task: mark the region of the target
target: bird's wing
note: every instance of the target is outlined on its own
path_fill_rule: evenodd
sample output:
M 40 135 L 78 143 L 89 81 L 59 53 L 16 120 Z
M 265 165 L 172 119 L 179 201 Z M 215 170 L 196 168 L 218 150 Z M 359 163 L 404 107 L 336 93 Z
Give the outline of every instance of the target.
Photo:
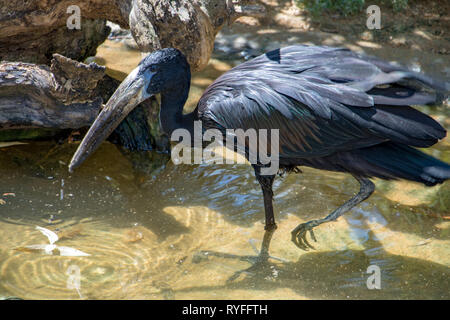
M 370 146 L 390 140 L 420 147 L 432 145 L 445 136 L 445 130 L 433 119 L 413 109 L 408 105 L 434 103 L 447 90 L 446 85 L 424 76 L 371 57 L 356 54 L 349 50 L 324 47 L 293 46 L 273 51 L 242 64 L 221 76 L 206 90 L 197 107 L 197 116 L 212 128 L 227 129 L 279 129 L 280 157 L 321 157 L 337 152 Z

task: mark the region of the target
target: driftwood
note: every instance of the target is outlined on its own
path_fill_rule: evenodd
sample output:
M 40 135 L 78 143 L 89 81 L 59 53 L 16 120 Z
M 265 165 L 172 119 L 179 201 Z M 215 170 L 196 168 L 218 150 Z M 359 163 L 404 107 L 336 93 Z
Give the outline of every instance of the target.
M 51 128 L 62 129 L 71 128 L 75 129 L 90 125 L 100 110 L 102 103 L 102 99 L 95 91 L 97 84 L 105 75 L 104 68 L 94 64 L 86 65 L 55 54 L 50 67 L 18 62 L 6 62 L 0 64 L 0 130 L 10 129 L 39 128 Z
M 49 128 L 54 133 L 64 129 L 75 129 L 87 127 L 92 124 L 102 107 L 102 103 L 108 100 L 120 82 L 105 75 L 105 67 L 92 63 L 88 65 L 67 58 L 58 54 L 54 54 L 50 67 L 20 62 L 6 62 L 0 63 L 0 140 L 5 141 L 14 139 L 23 134 L 23 129 L 43 129 L 42 133 L 47 136 Z M 159 126 L 158 117 L 159 106 L 154 98 L 143 103 L 130 114 L 111 136 L 111 140 L 131 150 L 151 150 L 155 149 L 164 150 L 168 148 L 167 143 L 161 142 L 160 135 L 157 134 Z M 13 132 L 17 130 L 21 130 L 15 136 Z M 31 133 L 36 136 L 35 131 Z
M 141 51 L 150 52 L 160 48 L 173 47 L 182 51 L 186 56 L 191 67 L 194 71 L 203 69 L 208 63 L 214 47 L 214 39 L 222 27 L 233 22 L 241 16 L 262 16 L 265 12 L 264 7 L 251 4 L 255 1 L 247 0 L 182 0 L 178 1 L 160 0 L 136 0 L 133 4 L 129 19 L 130 29 Z
M 0 60 L 28 62 L 42 64 L 49 64 L 53 53 L 58 53 L 76 60 L 80 61 L 89 56 L 95 55 L 96 49 L 107 37 L 109 29 L 106 25 L 106 19 L 113 21 L 124 27 L 128 27 L 128 15 L 131 8 L 131 0 L 84 0 L 80 1 L 60 0 L 31 0 L 27 1 L 17 0 L 0 0 Z M 66 26 L 72 12 L 67 13 L 69 6 L 76 4 L 80 7 L 81 29 L 70 29 Z
M 165 47 L 179 48 L 187 57 L 193 71 L 202 69 L 207 63 L 212 52 L 216 34 L 225 24 L 230 24 L 240 16 L 249 15 L 261 16 L 265 8 L 252 4 L 254 0 L 83 0 L 74 2 L 70 0 L 0 0 L 0 79 L 0 140 L 5 141 L 24 137 L 21 130 L 51 130 L 51 134 L 66 129 L 76 129 L 90 126 L 104 103 L 118 86 L 118 82 L 105 74 L 105 68 L 94 64 L 87 65 L 73 60 L 81 61 L 88 56 L 95 55 L 96 48 L 107 36 L 109 29 L 105 23 L 109 20 L 130 29 L 141 51 L 148 52 Z M 167 149 L 168 142 L 159 131 L 158 113 L 159 107 L 153 98 L 134 110 L 110 138 L 131 149 L 148 150 L 156 147 L 161 150 Z M 81 21 L 79 30 L 68 28 L 67 23 L 73 13 L 67 10 L 72 5 L 78 5 Z
M 264 13 L 264 7 L 251 4 L 252 0 L 133 0 L 80 0 L 75 2 L 68 0 L 0 0 L 0 60 L 30 62 L 48 65 L 54 52 L 80 61 L 90 55 L 95 55 L 95 48 L 106 39 L 109 28 L 106 27 L 105 20 L 109 20 L 118 24 L 123 28 L 130 29 L 141 51 L 149 52 L 162 47 L 177 47 L 187 56 L 193 70 L 199 70 L 206 66 L 212 52 L 215 36 L 222 27 L 245 15 L 258 16 Z M 67 22 L 73 13 L 66 11 L 71 5 L 76 5 L 80 8 L 81 29 L 68 29 Z

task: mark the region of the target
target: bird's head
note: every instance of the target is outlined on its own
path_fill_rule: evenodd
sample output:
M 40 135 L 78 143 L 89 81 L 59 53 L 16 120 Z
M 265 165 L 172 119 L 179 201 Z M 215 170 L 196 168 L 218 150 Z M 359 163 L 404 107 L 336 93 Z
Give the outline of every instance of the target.
M 145 57 L 133 71 L 129 74 L 112 95 L 91 127 L 81 143 L 73 157 L 69 166 L 70 173 L 77 167 L 91 154 L 96 150 L 99 146 L 134 108 L 142 102 L 159 93 L 174 91 L 172 94 L 178 94 L 178 90 L 185 87 L 190 81 L 190 67 L 185 57 L 179 50 L 172 48 L 168 48 L 153 52 Z
M 166 49 L 158 50 L 148 55 L 140 62 L 138 66 L 133 72 L 137 72 L 137 76 L 135 80 L 131 79 L 132 82 L 139 81 L 143 81 L 142 92 L 144 100 L 155 94 L 167 91 L 181 86 L 190 81 L 190 68 L 186 58 L 179 50 L 172 48 L 168 48 Z

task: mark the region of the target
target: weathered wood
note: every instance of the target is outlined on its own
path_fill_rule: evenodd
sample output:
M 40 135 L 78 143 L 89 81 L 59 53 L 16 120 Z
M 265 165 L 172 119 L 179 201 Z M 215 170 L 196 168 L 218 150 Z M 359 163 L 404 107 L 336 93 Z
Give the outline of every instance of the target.
M 176 47 L 186 55 L 193 70 L 199 70 L 206 66 L 212 52 L 216 34 L 225 25 L 231 23 L 239 17 L 245 15 L 258 16 L 264 13 L 264 7 L 251 4 L 254 0 L 134 0 L 81 0 L 74 2 L 70 0 L 0 0 L 0 60 L 29 62 L 48 65 L 54 52 L 80 61 L 90 55 L 95 55 L 95 49 L 106 38 L 109 28 L 106 27 L 105 20 L 109 20 L 118 24 L 122 27 L 130 29 L 141 51 L 149 52 L 162 47 Z M 67 13 L 67 8 L 72 5 L 76 5 L 80 8 L 81 22 L 81 30 L 69 30 L 65 24 L 72 13 Z
M 191 66 L 191 69 L 195 71 L 203 69 L 207 65 L 213 50 L 215 37 L 222 27 L 233 22 L 241 16 L 259 16 L 265 13 L 264 7 L 257 5 L 252 5 L 253 0 L 181 0 L 177 1 L 161 0 L 135 0 L 129 18 L 130 29 L 141 51 L 151 52 L 157 49 L 169 47 L 177 48 L 185 54 Z
M 58 54 L 54 54 L 51 66 L 36 65 L 28 63 L 10 62 L 0 62 L 0 141 L 16 140 L 22 137 L 32 138 L 38 136 L 58 133 L 58 130 L 83 128 L 91 125 L 100 111 L 103 101 L 107 101 L 121 82 L 111 78 L 105 74 L 105 67 L 92 63 L 88 65 L 69 59 Z M 159 123 L 158 116 L 159 106 L 155 98 L 143 103 L 130 114 L 111 136 L 111 140 L 131 150 L 152 150 L 159 147 L 161 143 L 158 132 Z M 41 131 L 33 129 L 46 129 Z
M 91 125 L 102 105 L 119 85 L 117 81 L 105 75 L 105 69 L 95 64 L 86 65 L 67 58 L 63 55 L 79 61 L 90 55 L 94 55 L 96 48 L 106 37 L 108 30 L 105 24 L 106 19 L 130 29 L 141 51 L 151 51 L 164 47 L 174 47 L 180 49 L 187 57 L 194 71 L 205 67 L 212 53 L 215 35 L 225 25 L 244 15 L 262 15 L 264 7 L 251 5 L 253 0 L 83 0 L 74 2 L 70 0 L 0 0 L 0 60 L 19 61 L 23 62 L 0 62 L 0 132 L 7 130 L 22 130 L 49 129 L 53 130 L 82 128 Z M 157 145 L 161 149 L 167 148 L 167 141 L 158 129 L 157 103 L 154 99 L 142 104 L 154 106 L 151 113 L 144 106 L 138 107 L 116 131 L 116 140 L 132 149 L 147 150 Z M 69 30 L 66 25 L 69 15 L 66 8 L 75 4 L 81 9 L 81 30 Z M 50 64 L 51 59 L 51 67 L 29 63 Z M 8 133 L 8 137 L 15 136 Z
M 79 1 L 65 0 L 0 0 L 0 60 L 28 62 L 42 64 L 49 64 L 53 53 L 58 53 L 76 60 L 80 61 L 89 56 L 95 55 L 96 49 L 108 36 L 109 29 L 106 25 L 106 19 L 119 24 L 123 27 L 128 28 L 128 17 L 131 6 L 131 0 L 83 0 Z M 68 29 L 67 22 L 73 12 L 67 9 L 72 5 L 76 5 L 80 8 L 81 24 L 81 29 Z
M 55 54 L 50 68 L 46 66 L 19 62 L 1 62 L 0 67 L 0 130 L 11 129 L 20 129 L 41 128 L 64 129 L 68 128 L 75 129 L 90 125 L 97 115 L 102 105 L 102 98 L 97 95 L 95 91 L 98 81 L 104 77 L 104 67 L 99 66 L 94 63 L 87 65 L 77 62 L 59 55 Z

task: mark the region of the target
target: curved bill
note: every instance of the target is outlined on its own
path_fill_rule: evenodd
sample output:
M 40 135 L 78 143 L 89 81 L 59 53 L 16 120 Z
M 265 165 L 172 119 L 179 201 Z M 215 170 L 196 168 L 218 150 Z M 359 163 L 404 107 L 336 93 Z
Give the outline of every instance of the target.
M 69 166 L 69 172 L 73 172 L 74 169 L 81 165 L 82 162 L 88 158 L 124 119 L 138 104 L 152 96 L 152 94 L 147 94 L 146 89 L 154 73 L 146 72 L 140 72 L 140 68 L 138 65 L 127 77 L 120 85 L 108 101 L 95 121 L 92 125 L 79 146 L 74 155 Z

